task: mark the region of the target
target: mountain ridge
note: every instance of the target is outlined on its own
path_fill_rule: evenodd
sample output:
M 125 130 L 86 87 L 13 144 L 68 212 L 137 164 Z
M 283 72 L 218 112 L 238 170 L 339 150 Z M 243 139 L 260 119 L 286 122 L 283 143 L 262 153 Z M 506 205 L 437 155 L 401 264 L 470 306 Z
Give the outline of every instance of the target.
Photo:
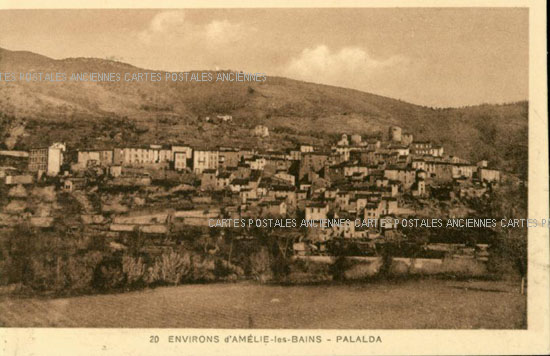
M 280 77 L 268 77 L 265 82 L 61 82 L 0 82 L 0 109 L 4 123 L 3 142 L 14 126 L 24 126 L 26 131 L 14 140 L 17 147 L 26 147 L 52 140 L 66 140 L 69 144 L 95 146 L 129 144 L 140 142 L 186 142 L 194 144 L 248 145 L 271 148 L 287 148 L 301 142 L 325 144 L 343 132 L 370 135 L 385 133 L 389 126 L 397 125 L 412 133 L 419 139 L 427 139 L 444 145 L 447 151 L 471 160 L 486 158 L 505 169 L 523 174 L 527 172 L 520 160 L 527 157 L 527 101 L 503 104 L 486 104 L 457 108 L 431 108 L 357 90 L 306 82 Z M 80 57 L 76 58 L 54 59 L 28 51 L 12 51 L 0 48 L 0 72 L 54 71 L 67 73 L 78 72 L 165 72 L 138 68 L 130 64 L 106 59 Z M 267 139 L 256 139 L 250 133 L 254 126 L 260 124 L 267 125 L 273 134 Z M 205 122 L 206 116 L 233 115 L 233 123 L 220 125 Z

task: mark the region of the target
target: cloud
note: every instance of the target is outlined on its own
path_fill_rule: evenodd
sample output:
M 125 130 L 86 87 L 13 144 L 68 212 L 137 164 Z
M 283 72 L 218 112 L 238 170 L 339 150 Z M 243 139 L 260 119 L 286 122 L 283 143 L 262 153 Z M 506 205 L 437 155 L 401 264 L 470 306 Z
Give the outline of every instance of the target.
M 227 42 L 234 42 L 242 39 L 245 34 L 245 29 L 243 25 L 238 23 L 236 24 L 232 23 L 226 19 L 224 20 L 214 20 L 208 24 L 205 28 L 205 34 L 208 40 L 212 42 L 220 43 Z
M 291 59 L 283 70 L 283 74 L 293 78 L 320 83 L 345 86 L 357 88 L 364 88 L 366 81 L 376 75 L 407 62 L 404 57 L 396 56 L 383 60 L 379 60 L 372 57 L 363 49 L 359 47 L 347 47 L 343 48 L 338 51 L 332 51 L 325 45 L 320 45 L 314 48 L 306 48 L 296 57 Z
M 242 40 L 248 31 L 253 31 L 255 28 L 248 28 L 240 23 L 233 23 L 226 19 L 214 19 L 205 24 L 198 24 L 187 19 L 184 11 L 162 11 L 155 15 L 146 29 L 138 33 L 138 38 L 147 44 L 164 42 L 183 46 L 191 44 L 198 45 L 201 43 L 218 46 L 237 41 Z
M 161 65 L 160 69 L 171 70 L 215 69 L 220 68 L 238 70 L 267 72 L 272 75 L 279 75 L 296 79 L 369 91 L 380 92 L 391 86 L 402 82 L 402 74 L 406 61 L 404 57 L 377 58 L 360 46 L 347 46 L 336 50 L 324 44 L 306 48 L 289 47 L 288 43 L 271 45 L 267 39 L 272 38 L 269 33 L 261 33 L 254 25 L 236 21 L 231 18 L 212 17 L 208 19 L 194 17 L 192 12 L 170 10 L 157 12 L 141 31 L 137 33 L 139 41 L 143 44 L 144 51 L 149 52 L 143 66 Z
M 161 63 L 161 69 L 170 70 L 189 70 L 198 69 L 202 70 L 219 68 L 234 69 L 242 69 L 242 65 L 249 59 L 251 51 L 250 43 L 254 43 L 254 37 L 257 33 L 257 28 L 252 25 L 246 25 L 241 22 L 231 21 L 231 19 L 214 17 L 207 19 L 193 17 L 193 14 L 185 11 L 162 11 L 157 13 L 153 17 L 142 30 L 135 33 L 136 40 L 143 44 L 144 50 L 150 52 L 142 65 L 151 66 L 147 61 L 154 63 Z
M 184 33 L 184 29 L 186 24 L 184 11 L 164 11 L 155 15 L 151 21 L 147 29 L 139 32 L 138 36 L 143 42 L 150 43 L 155 37 L 159 35 L 163 36 L 175 34 L 180 34 Z
M 150 25 L 150 29 L 155 32 L 162 32 L 183 26 L 185 23 L 185 15 L 183 11 L 167 11 L 157 14 L 152 20 Z

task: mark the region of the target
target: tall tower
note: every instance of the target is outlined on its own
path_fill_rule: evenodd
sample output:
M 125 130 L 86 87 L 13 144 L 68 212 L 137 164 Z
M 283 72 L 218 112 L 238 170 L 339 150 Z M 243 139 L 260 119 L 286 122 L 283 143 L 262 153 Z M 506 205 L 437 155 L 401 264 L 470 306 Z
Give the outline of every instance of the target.
M 390 140 L 396 142 L 401 142 L 402 138 L 402 130 L 400 127 L 396 126 L 391 126 L 389 130 L 389 132 Z

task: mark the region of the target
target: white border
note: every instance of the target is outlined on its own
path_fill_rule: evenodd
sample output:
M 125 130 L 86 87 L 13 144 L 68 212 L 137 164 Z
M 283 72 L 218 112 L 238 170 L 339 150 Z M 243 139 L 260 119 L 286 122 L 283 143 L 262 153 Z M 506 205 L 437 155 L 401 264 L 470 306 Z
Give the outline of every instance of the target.
M 156 354 L 169 355 L 196 354 L 237 355 L 250 354 L 277 355 L 284 354 L 323 355 L 346 354 L 350 355 L 381 354 L 433 355 L 444 354 L 550 354 L 550 316 L 549 229 L 538 228 L 529 230 L 528 269 L 529 288 L 528 295 L 528 330 L 368 330 L 364 331 L 324 330 L 312 331 L 318 335 L 380 335 L 384 342 L 380 344 L 314 344 L 282 345 L 244 344 L 229 346 L 222 344 L 149 344 L 149 335 L 156 334 L 165 338 L 173 334 L 226 335 L 242 334 L 263 335 L 307 335 L 313 333 L 306 330 L 222 330 L 200 329 L 109 329 L 9 328 L 0 329 L 0 354 L 11 355 L 85 355 L 90 354 L 113 355 L 147 355 Z M 529 218 L 550 218 L 548 194 L 548 133 L 546 47 L 546 2 L 541 0 L 521 1 L 454 1 L 450 0 L 428 1 L 417 0 L 329 1 L 266 1 L 260 2 L 247 0 L 235 1 L 168 1 L 164 0 L 72 1 L 0 0 L 0 9 L 149 8 L 245 8 L 362 7 L 530 7 L 529 106 Z

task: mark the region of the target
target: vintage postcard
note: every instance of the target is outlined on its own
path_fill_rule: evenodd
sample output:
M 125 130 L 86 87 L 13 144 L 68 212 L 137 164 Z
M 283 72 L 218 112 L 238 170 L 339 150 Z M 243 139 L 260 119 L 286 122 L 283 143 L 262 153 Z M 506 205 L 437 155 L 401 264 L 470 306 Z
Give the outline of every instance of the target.
M 550 354 L 548 109 L 545 1 L 331 1 L 229 2 L 171 1 L 52 2 L 0 0 L 0 355 L 361 355 Z

